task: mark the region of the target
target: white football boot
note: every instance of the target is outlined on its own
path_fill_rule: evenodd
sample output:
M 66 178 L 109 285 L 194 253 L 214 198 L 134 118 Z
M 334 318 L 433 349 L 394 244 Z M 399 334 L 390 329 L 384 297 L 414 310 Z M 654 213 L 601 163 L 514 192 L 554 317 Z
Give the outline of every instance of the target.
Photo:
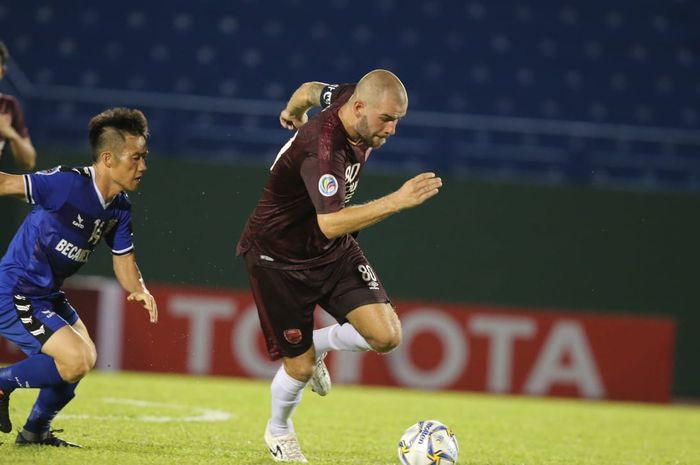
M 331 389 L 332 384 L 329 372 L 324 362 L 324 358 L 328 354 L 324 352 L 316 361 L 313 373 L 309 383 L 311 386 L 312 391 L 322 396 L 326 396 Z
M 272 436 L 269 427 L 269 421 L 264 434 L 264 439 L 273 460 L 279 462 L 294 462 L 309 463 L 301 451 L 301 449 L 295 433 L 291 433 L 283 436 Z

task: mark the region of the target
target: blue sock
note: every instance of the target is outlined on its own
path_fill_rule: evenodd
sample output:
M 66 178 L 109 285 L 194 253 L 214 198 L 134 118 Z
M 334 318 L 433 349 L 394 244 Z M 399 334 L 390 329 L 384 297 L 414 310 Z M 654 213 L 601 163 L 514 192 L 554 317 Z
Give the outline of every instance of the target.
M 51 422 L 61 409 L 71 401 L 75 395 L 74 392 L 78 383 L 69 383 L 63 382 L 62 384 L 41 388 L 40 392 L 24 427 L 24 430 L 40 435 L 49 431 Z
M 44 354 L 35 354 L 21 361 L 6 367 L 0 368 L 0 390 L 6 393 L 10 393 L 16 388 L 39 388 L 64 383 L 63 379 L 60 376 L 53 358 Z

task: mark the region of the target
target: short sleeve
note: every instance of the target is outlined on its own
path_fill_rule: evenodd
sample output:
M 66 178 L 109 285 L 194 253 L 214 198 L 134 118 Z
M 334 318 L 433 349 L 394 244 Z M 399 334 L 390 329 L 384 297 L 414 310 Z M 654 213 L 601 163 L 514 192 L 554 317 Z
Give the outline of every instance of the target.
M 300 172 L 310 198 L 318 214 L 332 213 L 338 211 L 343 208 L 345 201 L 344 163 L 332 162 L 331 160 L 327 161 L 314 156 L 309 156 L 302 162 Z
M 38 205 L 47 210 L 55 210 L 61 207 L 66 200 L 69 193 L 71 185 L 75 178 L 73 174 L 61 171 L 59 166 L 52 169 L 24 175 L 26 201 L 33 205 Z
M 127 201 L 120 202 L 117 213 L 106 231 L 105 242 L 111 248 L 113 255 L 125 255 L 132 252 L 134 248 L 133 241 L 133 233 L 131 211 L 131 204 Z

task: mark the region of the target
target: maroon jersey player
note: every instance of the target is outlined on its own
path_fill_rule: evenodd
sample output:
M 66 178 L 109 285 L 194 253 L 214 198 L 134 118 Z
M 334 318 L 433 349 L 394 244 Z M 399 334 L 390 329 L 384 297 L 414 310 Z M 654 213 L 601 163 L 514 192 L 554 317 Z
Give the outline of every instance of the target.
M 253 248 L 265 253 L 269 267 L 288 269 L 307 269 L 327 264 L 336 260 L 356 246 L 352 237 L 345 235 L 327 237 L 319 226 L 317 215 L 337 212 L 349 202 L 358 184 L 359 175 L 373 148 L 361 140 L 352 143 L 338 116 L 338 108 L 352 95 L 355 85 L 347 84 L 327 90 L 333 97 L 334 104 L 321 117 L 312 119 L 283 147 L 273 165 L 261 199 L 247 224 L 238 247 L 239 254 Z
M 7 141 L 8 142 L 16 162 L 19 167 L 29 171 L 35 167 L 36 152 L 31 142 L 28 130 L 25 125 L 23 115 L 18 102 L 14 97 L 0 93 L 0 156 L 2 156 L 2 152 Z M 0 40 L 0 80 L 4 77 L 6 72 L 7 62 L 9 55 L 7 48 L 4 43 Z
M 318 82 L 307 82 L 296 90 L 280 115 L 281 126 L 298 130 L 282 148 L 273 164 L 261 198 L 246 225 L 237 247 L 237 254 L 243 255 L 270 357 L 284 360 L 272 382 L 272 414 L 265 431 L 265 440 L 274 461 L 305 461 L 294 431 L 291 415 L 301 400 L 303 388 L 309 382 L 315 392 L 325 396 L 331 385 L 323 358 L 329 350 L 389 352 L 400 344 L 401 336 L 400 322 L 382 284 L 352 234 L 402 210 L 416 206 L 437 194 L 443 182 L 433 173 L 423 173 L 405 182 L 399 190 L 362 205 L 348 205 L 357 187 L 361 172 L 370 155 L 395 133 L 398 121 L 407 113 L 408 99 L 404 86 L 394 74 L 385 70 L 373 70 L 356 84 L 330 85 Z M 317 304 L 337 320 L 338 324 L 313 331 L 313 311 Z M 314 106 L 326 109 L 309 120 L 306 112 Z

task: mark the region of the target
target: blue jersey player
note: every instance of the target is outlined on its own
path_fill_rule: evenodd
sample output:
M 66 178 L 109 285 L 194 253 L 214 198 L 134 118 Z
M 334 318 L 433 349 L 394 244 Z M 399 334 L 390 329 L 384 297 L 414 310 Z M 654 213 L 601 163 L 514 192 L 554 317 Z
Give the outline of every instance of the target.
M 78 271 L 103 238 L 112 251 L 115 275 L 128 294 L 127 300 L 140 302 L 149 313 L 151 323 L 157 322 L 157 304 L 146 288 L 135 260 L 131 226 L 131 207 L 125 191 L 136 191 L 146 169 L 148 126 L 142 111 L 115 107 L 96 116 L 89 123 L 89 138 L 93 156 L 93 165 L 81 168 L 59 168 L 22 176 L 0 173 L 0 195 L 17 197 L 35 205 L 20 227 L 0 263 L 0 335 L 18 345 L 27 355 L 26 359 L 0 370 L 0 431 L 7 433 L 13 430 L 9 415 L 9 397 L 16 388 L 40 388 L 39 394 L 25 425 L 16 438 L 16 444 L 33 444 L 59 446 L 77 446 L 55 436 L 50 427 L 52 419 L 73 398 L 77 383 L 95 366 L 96 350 L 85 326 L 60 289 L 64 280 Z

